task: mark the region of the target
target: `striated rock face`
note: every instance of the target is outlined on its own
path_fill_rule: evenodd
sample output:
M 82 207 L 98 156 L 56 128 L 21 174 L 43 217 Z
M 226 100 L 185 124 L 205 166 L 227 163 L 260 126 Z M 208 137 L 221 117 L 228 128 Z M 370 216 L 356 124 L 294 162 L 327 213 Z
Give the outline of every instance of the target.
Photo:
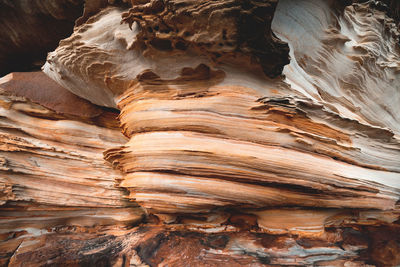
M 289 43 L 291 50 L 291 63 L 285 67 L 284 72 L 291 87 L 306 97 L 318 102 L 322 102 L 326 108 L 342 116 L 373 127 L 386 128 L 398 134 L 400 117 L 397 108 L 400 104 L 399 90 L 400 78 L 398 74 L 400 69 L 399 48 L 399 32 L 395 22 L 381 11 L 375 9 L 373 3 L 353 4 L 346 7 L 340 17 L 334 14 L 327 3 L 323 1 L 317 2 L 312 6 L 313 1 L 300 1 L 301 5 L 294 11 L 290 10 L 291 1 L 281 1 L 272 27 L 278 36 Z M 300 32 L 303 38 L 293 38 Z M 312 14 L 320 14 L 313 18 Z
M 1 264 L 13 266 L 72 265 L 121 266 L 147 266 L 395 266 L 400 264 L 400 85 L 399 8 L 396 1 L 327 1 L 323 0 L 207 1 L 154 0 L 125 2 L 87 1 L 71 36 L 63 40 L 48 56 L 42 72 L 12 73 L 0 79 L 0 162 Z

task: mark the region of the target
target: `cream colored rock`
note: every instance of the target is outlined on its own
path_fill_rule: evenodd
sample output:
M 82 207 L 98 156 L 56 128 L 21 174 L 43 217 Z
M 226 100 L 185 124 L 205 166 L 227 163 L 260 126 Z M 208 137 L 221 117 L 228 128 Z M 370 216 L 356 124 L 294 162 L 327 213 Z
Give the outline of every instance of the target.
M 289 43 L 292 62 L 282 72 L 287 76 L 273 79 L 267 78 L 258 69 L 250 69 L 252 74 L 243 70 L 226 53 L 233 53 L 226 44 L 217 49 L 212 42 L 222 37 L 212 29 L 209 33 L 213 36 L 209 49 L 203 46 L 201 25 L 185 37 L 183 30 L 189 31 L 189 26 L 168 24 L 182 17 L 173 2 L 169 7 L 157 1 L 142 5 L 138 4 L 128 11 L 113 8 L 105 9 L 83 25 L 77 27 L 73 35 L 60 43 L 60 47 L 49 56 L 44 71 L 71 91 L 97 104 L 118 107 L 121 111 L 120 119 L 123 132 L 131 140 L 121 148 L 109 149 L 105 158 L 127 174 L 120 185 L 131 190 L 130 198 L 137 201 L 144 207 L 156 213 L 191 213 L 211 211 L 216 208 L 290 206 L 332 208 L 365 208 L 387 210 L 398 210 L 397 202 L 400 196 L 400 140 L 397 134 L 399 123 L 395 110 L 400 98 L 397 88 L 398 50 L 396 42 L 398 35 L 392 20 L 379 10 L 369 17 L 364 16 L 374 9 L 367 4 L 353 4 L 345 7 L 343 13 L 335 9 L 334 3 L 315 0 L 303 0 L 293 7 L 291 1 L 280 1 L 271 27 L 277 35 Z M 240 24 L 225 36 L 239 42 L 233 35 L 241 36 Z M 210 9 L 189 1 L 180 8 L 198 8 L 204 11 Z M 165 25 L 156 28 L 158 16 L 164 16 Z M 221 53 L 221 60 L 214 60 L 209 54 Z M 237 59 L 246 54 L 239 45 Z M 129 25 L 119 23 L 120 15 Z M 211 16 L 206 23 L 210 26 L 213 22 Z M 180 50 L 179 42 L 188 47 Z M 108 25 L 109 31 L 103 32 L 104 25 Z
M 107 147 L 112 147 L 122 143 L 126 140 L 118 131 L 82 122 L 65 119 L 58 119 L 52 111 L 32 103 L 21 97 L 14 97 L 2 91 L 0 102 L 0 152 L 1 166 L 0 185 L 2 189 L 1 201 L 4 206 L 0 207 L 0 233 L 26 231 L 34 235 L 47 232 L 48 227 L 61 226 L 92 226 L 97 224 L 108 225 L 129 224 L 138 221 L 142 218 L 142 212 L 137 206 L 124 200 L 124 192 L 116 187 L 115 180 L 120 178 L 120 174 L 105 163 L 102 157 L 102 151 Z
M 294 4 L 289 0 L 279 1 L 272 26 L 273 31 L 283 40 L 287 41 L 291 49 L 291 63 L 285 67 L 283 72 L 286 76 L 286 82 L 290 84 L 292 88 L 311 100 L 322 103 L 326 109 L 330 110 L 345 118 L 356 120 L 363 124 L 390 130 L 399 136 L 400 128 L 400 116 L 398 109 L 400 102 L 400 64 L 398 43 L 400 34 L 395 22 L 383 12 L 372 8 L 369 3 L 348 5 L 344 10 L 343 14 L 338 15 L 331 8 L 329 1 L 307 0 L 297 1 L 296 9 L 290 7 Z
M 119 109 L 120 130 L 111 122 L 109 111 L 91 116 L 48 121 L 47 112 L 33 107 L 18 109 L 20 103 L 13 103 L 3 111 L 8 130 L 16 126 L 36 139 L 30 142 L 24 135 L 13 140 L 8 133 L 4 147 L 40 151 L 32 157 L 38 163 L 28 168 L 51 176 L 55 182 L 43 190 L 34 178 L 28 179 L 29 192 L 13 190 L 13 185 L 22 183 L 25 176 L 17 175 L 1 184 L 0 204 L 12 210 L 11 199 L 45 201 L 55 205 L 57 199 L 71 207 L 82 206 L 73 216 L 65 210 L 40 213 L 73 218 L 63 224 L 77 228 L 58 232 L 59 221 L 46 227 L 12 233 L 32 237 L 20 243 L 16 236 L 2 243 L 10 262 L 21 265 L 28 258 L 43 263 L 34 253 L 47 256 L 54 263 L 82 264 L 87 263 L 120 266 L 130 262 L 136 265 L 167 266 L 245 266 L 277 265 L 283 266 L 393 266 L 400 264 L 400 205 L 400 148 L 398 107 L 400 103 L 398 30 L 390 16 L 398 20 L 396 14 L 376 2 L 358 3 L 318 0 L 282 1 L 179 1 L 141 0 L 106 8 L 77 24 L 71 37 L 61 41 L 59 47 L 49 55 L 43 70 L 50 77 L 74 94 L 98 105 Z M 62 256 L 48 244 L 67 244 L 69 255 Z M 22 225 L 30 225 L 25 213 L 17 214 Z M 10 167 L 8 157 L 0 160 L 5 173 Z M 24 167 L 16 151 L 9 158 Z M 45 161 L 35 157 L 58 155 Z M 70 176 L 66 175 L 68 167 L 76 165 Z M 49 151 L 46 147 L 56 147 L 63 152 Z M 7 223 L 5 234 L 12 230 Z M 97 208 L 95 215 L 88 208 Z M 42 104 L 55 105 L 50 100 Z M 37 116 L 31 120 L 32 111 Z

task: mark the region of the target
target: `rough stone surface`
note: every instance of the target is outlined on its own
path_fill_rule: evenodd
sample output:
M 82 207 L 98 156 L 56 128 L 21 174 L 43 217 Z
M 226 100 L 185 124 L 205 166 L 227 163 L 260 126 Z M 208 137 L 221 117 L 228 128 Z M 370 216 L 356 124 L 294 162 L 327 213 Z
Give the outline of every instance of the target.
M 14 266 L 293 266 L 398 266 L 400 262 L 400 88 L 399 6 L 396 1 L 333 1 L 319 0 L 213 1 L 169 0 L 97 1 L 86 1 L 83 14 L 78 20 L 71 36 L 63 40 L 48 56 L 42 72 L 8 74 L 0 80 L 0 264 Z

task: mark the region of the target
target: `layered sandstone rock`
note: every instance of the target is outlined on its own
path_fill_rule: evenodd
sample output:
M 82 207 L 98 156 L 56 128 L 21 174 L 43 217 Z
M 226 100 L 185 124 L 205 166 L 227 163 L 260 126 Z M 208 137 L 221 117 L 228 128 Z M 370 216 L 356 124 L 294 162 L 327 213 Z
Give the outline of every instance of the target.
M 0 80 L 2 107 L 0 122 L 3 183 L 1 197 L 2 263 L 14 266 L 41 265 L 184 266 L 294 266 L 395 266 L 400 264 L 400 120 L 400 56 L 397 2 L 361 1 L 288 0 L 242 1 L 169 1 L 153 0 L 124 2 L 86 1 L 84 14 L 77 22 L 73 33 L 48 55 L 43 71 L 51 80 L 41 72 L 9 74 Z

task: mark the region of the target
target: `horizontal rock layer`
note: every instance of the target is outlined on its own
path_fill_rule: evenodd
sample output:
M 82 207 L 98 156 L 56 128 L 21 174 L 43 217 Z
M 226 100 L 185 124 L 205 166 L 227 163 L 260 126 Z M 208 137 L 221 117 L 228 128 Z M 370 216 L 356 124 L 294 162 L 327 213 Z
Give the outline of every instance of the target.
M 376 155 L 365 155 L 359 151 L 373 151 L 373 143 L 391 143 L 393 148 L 399 147 L 398 141 L 388 132 L 371 129 L 370 137 L 363 140 L 356 135 L 357 127 L 369 129 L 355 122 L 348 122 L 346 127 L 321 123 L 327 117 L 336 117 L 317 106 L 306 107 L 308 103 L 296 102 L 280 98 L 262 99 L 248 89 L 239 87 L 212 87 L 184 96 L 183 90 L 165 87 L 162 94 L 153 85 L 137 87 L 123 98 L 120 105 L 122 112 L 120 116 L 124 133 L 132 139 L 121 149 L 112 149 L 106 155 L 106 159 L 110 160 L 123 171 L 128 173 L 121 185 L 132 189 L 131 197 L 148 208 L 168 212 L 191 212 L 206 211 L 218 206 L 235 206 L 242 205 L 250 207 L 302 205 L 308 206 L 394 209 L 399 196 L 398 183 L 398 154 L 389 155 L 394 152 L 388 147 L 387 151 L 375 151 Z M 388 166 L 375 165 L 384 153 L 387 157 Z M 337 202 L 338 195 L 343 199 Z
M 400 214 L 400 119 L 397 108 L 400 104 L 398 12 L 377 1 L 324 1 L 320 0 L 280 1 L 145 1 L 126 3 L 119 1 L 86 1 L 84 15 L 77 21 L 73 35 L 61 42 L 56 50 L 49 55 L 43 71 L 56 82 L 46 79 L 43 73 L 11 74 L 1 79 L 2 95 L 1 128 L 3 132 L 3 179 L 1 199 L 2 263 L 18 266 L 47 264 L 125 266 L 191 265 L 196 266 L 295 266 L 395 266 L 400 264 L 399 228 Z M 391 1 L 386 1 L 387 6 L 397 6 Z
M 96 120 L 89 121 L 87 110 L 101 112 L 110 121 L 118 115 L 105 111 L 72 95 L 69 103 L 67 97 L 63 98 L 67 116 L 31 102 L 27 97 L 51 106 L 50 101 L 54 101 L 52 90 L 56 90 L 62 96 L 68 96 L 69 92 L 55 84 L 41 73 L 12 74 L 2 80 L 8 81 L 0 84 L 1 91 L 0 100 L 0 183 L 1 190 L 0 199 L 0 220 L 1 252 L 0 261 L 3 265 L 10 260 L 9 251 L 25 246 L 24 242 L 30 238 L 52 232 L 54 227 L 92 227 L 96 225 L 129 225 L 141 220 L 144 213 L 138 206 L 124 199 L 125 193 L 116 187 L 115 180 L 122 176 L 105 163 L 102 157 L 102 151 L 107 147 L 111 147 L 124 143 L 125 139 L 118 130 L 104 127 L 106 125 L 116 125 L 109 121 L 107 124 L 99 122 L 100 126 L 95 125 Z M 75 105 L 81 105 L 73 112 L 74 120 L 68 112 Z M 80 120 L 76 120 L 80 108 L 83 115 Z M 26 97 L 16 96 L 24 93 Z M 31 82 L 24 81 L 21 76 Z M 86 103 L 86 107 L 78 101 Z M 56 108 L 64 109 L 62 105 Z

